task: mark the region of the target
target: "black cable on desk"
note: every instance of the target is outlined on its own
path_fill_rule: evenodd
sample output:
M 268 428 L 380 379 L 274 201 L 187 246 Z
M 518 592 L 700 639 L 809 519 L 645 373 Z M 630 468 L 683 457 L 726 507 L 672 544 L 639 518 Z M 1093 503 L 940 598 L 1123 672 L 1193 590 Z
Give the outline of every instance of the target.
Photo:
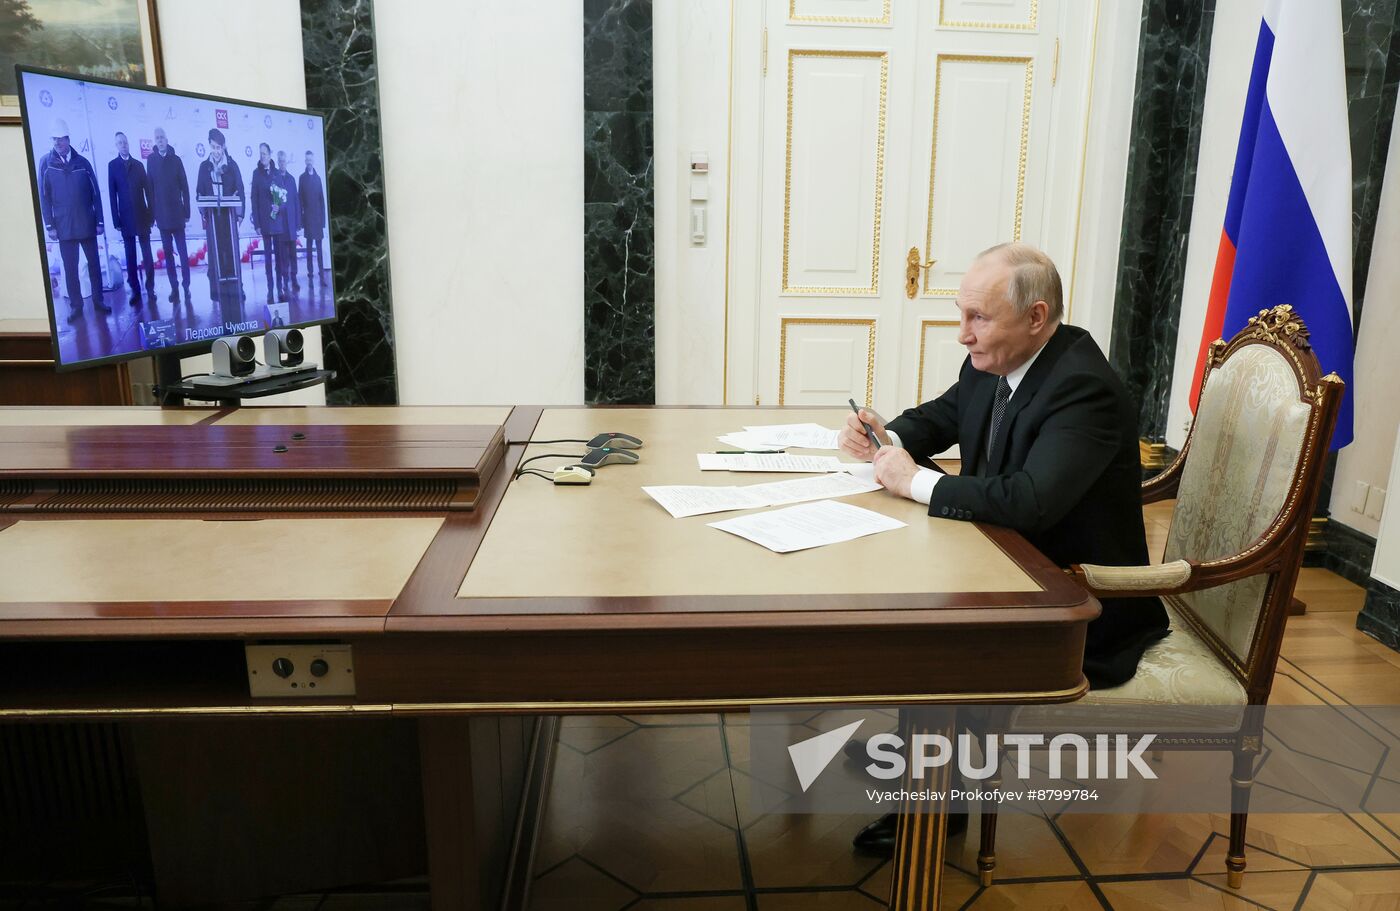
M 585 457 L 584 455 L 553 453 L 547 453 L 530 457 L 521 461 L 517 466 L 514 476 L 518 478 L 521 474 L 525 472 L 524 466 L 530 462 L 541 459 L 554 458 L 581 459 Z

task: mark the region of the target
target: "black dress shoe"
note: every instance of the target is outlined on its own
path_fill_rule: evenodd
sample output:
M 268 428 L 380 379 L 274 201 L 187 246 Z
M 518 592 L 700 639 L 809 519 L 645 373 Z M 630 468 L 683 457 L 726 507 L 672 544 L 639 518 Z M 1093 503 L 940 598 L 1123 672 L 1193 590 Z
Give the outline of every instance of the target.
M 168 297 L 168 302 L 173 304 L 177 304 L 180 302 L 180 298 L 179 294 L 177 290 L 173 290 Z
M 67 318 L 67 322 L 70 324 L 74 324 L 83 318 L 81 309 L 77 310 L 73 310 Z
M 852 840 L 853 847 L 862 852 L 882 857 L 893 857 L 898 821 L 897 814 L 890 813 L 865 826 Z M 951 837 L 964 834 L 968 828 L 968 815 L 964 813 L 949 813 L 947 823 L 946 836 Z
M 131 306 L 135 308 L 139 308 L 142 304 L 142 297 L 138 294 L 132 296 L 129 302 Z
M 95 300 L 93 305 L 95 310 L 102 313 L 111 313 L 112 311 L 110 307 L 100 300 Z

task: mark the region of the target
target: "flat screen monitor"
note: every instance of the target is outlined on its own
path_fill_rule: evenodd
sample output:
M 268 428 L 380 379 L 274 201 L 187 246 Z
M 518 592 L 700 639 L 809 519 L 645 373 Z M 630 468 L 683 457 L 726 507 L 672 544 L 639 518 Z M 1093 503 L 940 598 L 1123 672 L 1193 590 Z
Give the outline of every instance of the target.
M 56 361 L 61 370 L 161 353 L 198 353 L 222 336 L 256 334 L 274 327 L 300 327 L 331 322 L 336 314 L 328 218 L 323 117 L 308 111 L 108 81 L 17 65 L 20 106 L 31 177 L 35 216 Z

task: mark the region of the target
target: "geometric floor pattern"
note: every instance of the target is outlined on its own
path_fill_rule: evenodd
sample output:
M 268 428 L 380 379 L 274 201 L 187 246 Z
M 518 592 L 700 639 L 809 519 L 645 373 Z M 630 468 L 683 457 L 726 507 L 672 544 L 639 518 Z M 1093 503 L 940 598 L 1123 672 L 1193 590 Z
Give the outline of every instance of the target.
M 869 816 L 754 816 L 746 810 L 747 714 L 689 716 L 601 716 L 564 719 L 531 892 L 530 911 L 756 911 L 874 909 L 885 906 L 890 884 L 889 862 L 852 853 L 849 840 Z M 1400 814 L 1252 814 L 1248 826 L 1248 868 L 1241 891 L 1227 889 L 1225 871 L 1228 816 L 1221 814 L 1143 816 L 1004 812 L 999 821 L 997 883 L 984 890 L 976 881 L 976 811 L 966 835 L 949 840 L 942 908 L 981 911 L 1020 909 L 1274 909 L 1400 911 Z M 1364 590 L 1323 569 L 1304 569 L 1296 590 L 1309 611 L 1289 621 L 1271 704 L 1400 705 L 1400 655 L 1354 629 Z M 1159 554 L 1164 543 L 1170 504 L 1148 509 L 1149 544 Z

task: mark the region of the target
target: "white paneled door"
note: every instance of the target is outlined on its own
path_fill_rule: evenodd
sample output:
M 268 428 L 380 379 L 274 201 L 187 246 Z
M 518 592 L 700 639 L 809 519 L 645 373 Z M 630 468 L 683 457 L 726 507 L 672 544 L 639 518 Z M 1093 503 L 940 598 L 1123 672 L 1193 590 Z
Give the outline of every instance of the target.
M 752 164 L 757 194 L 734 200 L 732 217 L 745 220 L 735 238 L 756 241 L 756 255 L 732 255 L 730 321 L 732 401 L 741 401 L 750 389 L 761 404 L 844 404 L 848 398 L 871 402 L 886 415 L 938 394 L 954 380 L 965 353 L 957 341 L 955 290 L 976 252 L 999 242 L 1020 239 L 1042 246 L 1058 261 L 1068 290 L 1083 179 L 1084 126 L 1095 3 L 1084 0 L 766 0 L 759 72 L 749 78 L 761 89 L 762 105 L 750 105 L 752 127 L 736 126 L 733 155 Z M 736 92 L 747 85 L 743 72 L 736 74 Z M 918 265 L 915 281 L 907 282 L 910 262 Z

